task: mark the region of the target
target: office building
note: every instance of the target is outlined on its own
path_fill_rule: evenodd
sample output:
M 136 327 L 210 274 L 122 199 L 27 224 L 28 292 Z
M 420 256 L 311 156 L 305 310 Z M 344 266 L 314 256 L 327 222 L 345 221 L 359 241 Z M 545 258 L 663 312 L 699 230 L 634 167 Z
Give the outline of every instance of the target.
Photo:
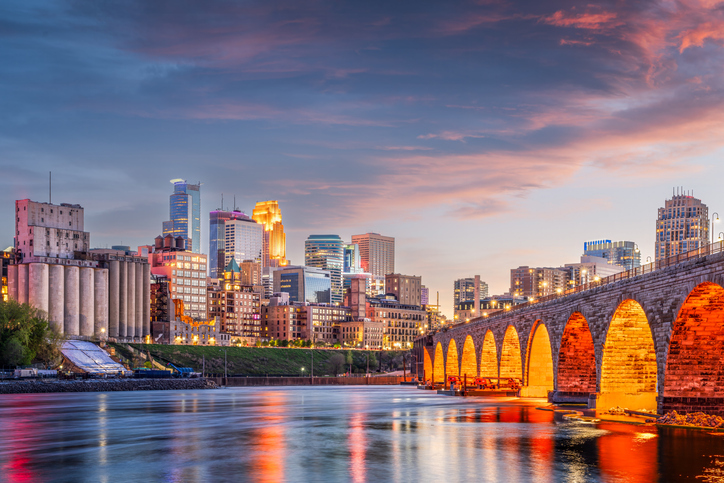
M 419 306 L 403 304 L 399 303 L 391 294 L 367 299 L 366 316 L 373 322 L 380 322 L 383 327 L 383 349 L 387 350 L 396 349 L 406 349 L 411 348 L 414 340 L 424 332 L 427 321 L 427 312 Z
M 343 272 L 350 274 L 356 274 L 363 273 L 364 271 L 361 264 L 361 258 L 359 246 L 356 244 L 344 244 L 344 265 Z
M 675 191 L 671 199 L 665 201 L 665 207 L 659 208 L 656 229 L 655 260 L 663 259 L 703 247 L 709 243 L 710 232 L 708 207 L 699 200 L 688 194 L 684 194 L 680 191 Z
M 475 301 L 475 277 L 469 277 L 467 278 L 462 278 L 454 281 L 454 306 L 455 306 L 464 301 Z M 488 296 L 489 287 L 487 283 L 483 281 L 479 281 L 479 289 L 478 298 L 482 300 Z
M 272 297 L 269 305 L 262 307 L 262 336 L 268 340 L 310 340 L 316 345 L 322 344 L 331 346 L 340 342 L 340 324 L 351 321 L 350 309 L 346 307 L 332 306 L 325 304 L 311 304 L 286 301 L 278 297 Z
M 460 323 L 468 322 L 476 318 L 488 316 L 500 311 L 508 309 L 516 305 L 527 303 L 531 300 L 527 297 L 506 295 L 497 295 L 499 296 L 486 297 L 478 302 L 479 308 L 476 309 L 474 300 L 463 301 L 455 306 L 454 317 L 454 323 Z
M 246 220 L 251 220 L 245 213 L 237 210 L 230 211 L 218 210 L 214 210 L 209 213 L 209 224 L 210 228 L 209 233 L 209 276 L 213 279 L 218 279 L 223 275 L 223 271 L 228 263 L 226 255 L 226 222 L 239 219 Z
M 273 282 L 273 293 L 283 292 L 289 294 L 289 302 L 312 303 L 320 303 L 329 304 L 331 299 L 331 276 L 329 271 L 324 270 L 313 267 L 291 266 L 277 269 L 274 273 Z
M 289 265 L 286 255 L 286 237 L 282 220 L 282 215 L 277 201 L 271 200 L 256 203 L 251 218 L 264 227 L 263 238 L 262 261 L 263 267 L 283 267 Z
M 428 288 L 423 285 L 421 288 L 421 306 L 425 306 L 429 305 L 429 288 Z
M 174 300 L 179 300 L 183 302 L 185 315 L 195 320 L 207 320 L 207 297 L 206 288 L 207 258 L 205 254 L 196 253 L 186 250 L 184 238 L 180 236 L 176 238 L 168 235 L 156 237 L 153 253 L 148 256 L 151 264 L 151 273 L 157 277 L 163 277 L 168 281 L 169 299 Z
M 522 266 L 515 269 L 511 269 L 511 284 L 510 293 L 514 296 L 518 297 L 537 298 L 562 292 L 567 288 L 567 273 L 564 269 L 541 267 L 536 268 L 534 267 Z
M 610 240 L 598 240 L 584 243 L 584 256 L 589 256 L 603 258 L 610 264 L 622 267 L 626 270 L 630 270 L 641 266 L 641 255 L 636 243 L 631 241 L 621 241 L 613 242 Z
M 392 273 L 385 275 L 385 290 L 386 294 L 393 294 L 400 304 L 416 306 L 421 306 L 421 291 L 422 285 L 420 276 L 411 276 Z
M 233 259 L 238 263 L 249 260 L 259 263 L 262 263 L 263 226 L 247 217 L 224 221 L 225 231 L 225 264 L 227 265 Z
M 163 236 L 170 235 L 175 238 L 180 237 L 185 239 L 188 250 L 195 253 L 200 253 L 201 234 L 200 217 L 200 184 L 190 184 L 181 179 L 175 179 L 170 181 L 174 186 L 174 191 L 170 196 L 170 220 L 163 222 Z
M 14 251 L 12 247 L 0 252 L 0 301 L 7 302 L 9 297 L 8 294 L 8 266 L 12 263 L 14 263 Z
M 622 266 L 613 264 L 606 258 L 583 255 L 580 262 L 581 263 L 567 264 L 560 269 L 567 271 L 567 280 L 566 285 L 568 289 L 579 285 L 596 282 L 602 279 L 622 272 L 627 269 Z
M 222 278 L 207 286 L 208 319 L 215 318 L 220 321 L 220 331 L 231 335 L 236 344 L 253 345 L 258 341 L 261 335 L 260 295 L 251 284 L 245 284 L 248 280 L 244 275 L 242 270 L 233 258 L 223 272 Z
M 344 266 L 344 244 L 339 236 L 335 235 L 310 235 L 305 242 L 305 265 L 308 267 L 313 267 L 330 272 L 331 292 L 331 298 L 330 303 L 335 304 L 341 304 L 344 296 L 342 288 L 342 274 Z
M 351 347 L 361 349 L 381 350 L 383 347 L 384 327 L 382 322 L 372 320 L 364 317 L 363 319 L 343 322 L 339 322 L 339 335 L 340 343 L 345 347 Z
M 395 271 L 395 239 L 375 233 L 368 233 L 360 235 L 353 235 L 350 242 L 359 246 L 362 270 L 373 275 L 372 276 L 379 279 Z

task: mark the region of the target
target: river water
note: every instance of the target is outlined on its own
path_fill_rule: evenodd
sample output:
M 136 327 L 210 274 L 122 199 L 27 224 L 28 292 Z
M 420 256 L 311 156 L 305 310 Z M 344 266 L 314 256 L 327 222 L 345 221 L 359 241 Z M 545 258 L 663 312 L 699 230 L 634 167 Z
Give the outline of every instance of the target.
M 724 481 L 724 437 L 700 431 L 672 430 L 613 423 L 590 425 L 553 422 L 552 412 L 537 410 L 535 401 L 523 402 L 509 399 L 451 398 L 408 387 L 268 387 L 194 391 L 165 391 L 21 395 L 0 396 L 0 482 L 106 482 L 129 481 L 212 482 L 224 481 L 287 482 L 452 482 L 463 481 L 506 482 L 615 482 Z

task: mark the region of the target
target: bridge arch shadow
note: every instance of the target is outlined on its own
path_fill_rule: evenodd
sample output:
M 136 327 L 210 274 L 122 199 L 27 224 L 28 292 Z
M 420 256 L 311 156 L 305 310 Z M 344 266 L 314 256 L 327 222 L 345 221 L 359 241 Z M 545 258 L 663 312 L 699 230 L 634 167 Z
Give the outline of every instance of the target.
M 497 378 L 499 375 L 498 365 L 497 348 L 494 336 L 492 330 L 487 330 L 484 339 L 481 350 L 480 361 L 480 377 L 490 377 Z
M 446 373 L 446 377 L 455 376 L 459 376 L 458 355 L 457 346 L 454 339 L 450 339 L 447 351 L 445 369 Z
M 468 334 L 463 345 L 462 357 L 460 365 L 460 377 L 466 377 L 471 380 L 478 376 L 477 360 L 474 342 L 472 336 Z
M 597 373 L 594 343 L 588 322 L 581 312 L 574 312 L 568 319 L 563 333 L 558 357 L 557 380 L 556 388 L 559 395 L 587 399 L 590 394 L 596 392 Z
M 715 283 L 705 282 L 695 287 L 689 294 L 681 308 L 672 328 L 664 379 L 662 411 L 692 412 L 699 411 L 724 415 L 724 289 Z
M 439 342 L 436 344 L 433 362 L 433 371 L 431 377 L 432 383 L 438 383 L 444 381 L 445 377 L 445 368 L 443 350 L 441 342 Z
M 522 381 L 522 370 L 521 353 L 518 332 L 512 325 L 509 325 L 506 330 L 502 344 L 500 366 L 500 378 L 515 378 Z M 505 384 L 505 381 L 500 382 Z
M 550 337 L 546 326 L 538 319 L 531 329 L 528 345 L 526 368 L 526 386 L 521 389 L 521 396 L 526 397 L 548 397 L 548 391 L 554 390 L 554 377 L 552 351 Z
M 651 330 L 645 312 L 639 303 L 631 299 L 626 299 L 618 306 L 609 325 L 603 350 L 600 389 L 596 404 L 597 409 L 604 410 L 617 406 L 633 409 L 657 410 L 657 373 L 656 354 Z

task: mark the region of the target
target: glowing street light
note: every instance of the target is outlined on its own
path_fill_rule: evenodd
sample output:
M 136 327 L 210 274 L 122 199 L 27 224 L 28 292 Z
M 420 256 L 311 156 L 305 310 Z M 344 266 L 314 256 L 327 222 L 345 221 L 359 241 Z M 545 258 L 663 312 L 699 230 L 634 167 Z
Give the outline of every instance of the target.
M 711 242 L 713 245 L 714 241 L 714 231 L 713 226 L 714 228 L 714 223 L 721 221 L 717 212 L 714 212 L 712 215 L 712 225 L 710 228 L 712 234 L 711 238 L 712 238 Z M 715 216 L 716 218 L 716 219 L 714 218 Z

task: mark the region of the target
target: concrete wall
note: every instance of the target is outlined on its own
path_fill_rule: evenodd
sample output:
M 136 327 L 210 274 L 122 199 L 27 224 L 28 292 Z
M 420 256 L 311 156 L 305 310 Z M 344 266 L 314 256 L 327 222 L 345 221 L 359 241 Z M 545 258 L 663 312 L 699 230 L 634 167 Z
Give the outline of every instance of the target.
M 219 385 L 224 385 L 233 387 L 244 386 L 280 386 L 303 385 L 398 385 L 403 381 L 403 377 L 399 376 L 378 376 L 374 377 L 267 377 L 228 377 L 225 382 L 223 377 L 208 377 Z M 412 376 L 408 376 L 409 381 Z
M 80 283 L 79 279 L 80 271 L 79 267 L 73 266 L 67 266 L 65 269 L 64 292 L 64 331 L 67 336 L 80 335 Z
M 62 265 L 49 265 L 49 305 L 48 318 L 52 327 L 62 335 L 64 332 L 64 321 L 65 279 L 65 267 Z

